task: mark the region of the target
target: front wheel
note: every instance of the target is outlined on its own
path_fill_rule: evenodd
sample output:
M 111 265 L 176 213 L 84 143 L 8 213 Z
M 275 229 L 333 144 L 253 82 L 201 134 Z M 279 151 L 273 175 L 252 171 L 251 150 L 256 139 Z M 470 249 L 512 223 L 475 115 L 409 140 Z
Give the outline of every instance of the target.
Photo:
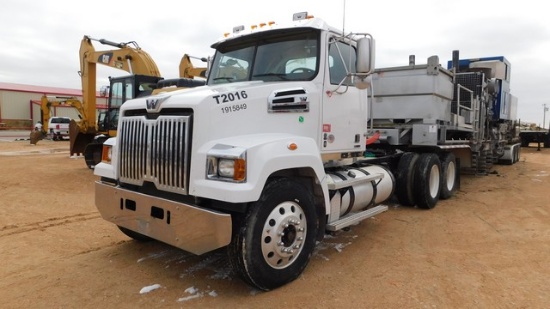
M 269 182 L 262 193 L 260 199 L 251 206 L 239 226 L 235 228 L 232 242 L 228 248 L 229 257 L 232 266 L 236 273 L 247 283 L 262 290 L 269 290 L 279 287 L 296 279 L 303 271 L 307 265 L 314 249 L 319 223 L 311 191 L 299 182 L 285 178 L 279 178 Z
M 149 237 L 133 231 L 131 230 L 117 225 L 117 226 L 122 233 L 131 238 L 137 241 L 142 242 L 147 242 L 153 240 L 153 239 Z
M 94 169 L 96 165 L 100 163 L 102 158 L 102 152 L 103 144 L 104 140 L 96 140 L 86 146 L 84 152 L 84 156 L 86 164 L 90 169 Z

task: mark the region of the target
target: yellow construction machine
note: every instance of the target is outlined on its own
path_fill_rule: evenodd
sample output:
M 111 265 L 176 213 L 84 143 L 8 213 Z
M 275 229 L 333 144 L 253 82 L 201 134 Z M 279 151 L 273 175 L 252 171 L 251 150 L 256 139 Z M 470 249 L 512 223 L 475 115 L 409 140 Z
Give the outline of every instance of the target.
M 51 108 L 56 107 L 70 107 L 75 108 L 78 112 L 80 116 L 85 114 L 83 107 L 82 102 L 75 97 L 53 96 L 43 95 L 41 99 L 41 114 L 40 119 L 41 123 L 41 127 L 39 130 L 35 128 L 37 132 L 31 132 L 31 144 L 36 144 L 40 140 L 47 136 L 48 132 L 50 132 L 50 128 L 49 128 L 51 116 Z M 56 137 L 57 136 L 53 135 L 52 137 L 55 141 Z
M 194 77 L 206 77 L 206 68 L 193 68 L 189 55 L 184 55 L 180 63 L 180 79 L 166 80 L 161 77 L 158 67 L 149 54 L 140 48 L 135 41 L 124 43 L 117 43 L 103 39 L 96 39 L 85 35 L 81 42 L 80 51 L 80 69 L 79 73 L 81 77 L 83 98 L 80 111 L 80 120 L 70 122 L 70 155 L 83 154 L 88 168 L 94 168 L 101 160 L 102 144 L 110 137 L 116 136 L 119 109 L 126 100 L 151 94 L 163 87 L 168 91 L 174 89 L 194 87 L 204 85 L 205 80 L 193 80 Z M 96 100 L 96 82 L 97 76 L 96 67 L 97 63 L 103 65 L 129 72 L 130 76 L 110 77 L 108 104 L 107 108 L 96 116 L 97 107 Z M 96 51 L 91 41 L 96 41 L 104 45 L 116 47 L 112 50 Z
M 49 131 L 49 120 L 51 117 L 51 108 L 56 107 L 70 107 L 74 108 L 78 111 L 79 115 L 84 115 L 85 113 L 82 102 L 75 97 L 53 96 L 43 95 L 41 99 L 41 114 L 42 132 L 45 136 Z

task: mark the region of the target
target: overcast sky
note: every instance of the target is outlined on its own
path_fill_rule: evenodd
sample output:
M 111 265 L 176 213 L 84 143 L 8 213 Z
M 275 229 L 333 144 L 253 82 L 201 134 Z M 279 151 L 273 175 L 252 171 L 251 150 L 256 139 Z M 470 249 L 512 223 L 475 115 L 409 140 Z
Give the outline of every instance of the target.
M 183 54 L 204 57 L 214 54 L 210 45 L 235 26 L 256 24 L 268 21 L 289 21 L 295 12 L 306 11 L 347 32 L 369 32 L 376 40 L 376 68 L 407 65 L 409 55 L 416 55 L 416 64 L 424 64 L 429 56 L 438 55 L 443 66 L 452 58 L 452 50 L 459 50 L 461 59 L 491 56 L 505 56 L 512 64 L 511 88 L 519 103 L 518 117 L 523 121 L 541 124 L 543 120 L 543 104 L 550 105 L 550 16 L 540 2 L 523 1 L 467 0 L 456 1 L 432 0 L 377 0 L 341 0 L 326 1 L 316 0 L 287 0 L 265 1 L 252 0 L 218 1 L 157 1 L 97 0 L 93 1 L 29 0 L 1 0 L 0 21 L 0 82 L 79 89 L 81 85 L 78 74 L 80 42 L 84 35 L 119 42 L 136 41 L 140 47 L 151 55 L 165 78 L 178 77 L 178 65 Z M 98 85 L 108 85 L 108 76 L 124 75 L 128 73 L 98 66 Z M 110 49 L 95 42 L 96 50 Z M 550 120 L 550 113 L 546 113 L 546 129 Z

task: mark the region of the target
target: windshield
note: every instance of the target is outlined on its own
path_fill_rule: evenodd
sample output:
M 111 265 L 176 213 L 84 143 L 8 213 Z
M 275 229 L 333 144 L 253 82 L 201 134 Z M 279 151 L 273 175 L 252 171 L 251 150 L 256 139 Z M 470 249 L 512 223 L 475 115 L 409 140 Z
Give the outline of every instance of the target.
M 317 31 L 310 29 L 297 29 L 297 32 L 291 33 L 278 31 L 262 33 L 262 35 L 250 36 L 220 44 L 217 48 L 209 78 L 208 84 L 217 84 L 251 80 L 274 81 L 287 81 L 310 80 L 314 78 L 318 71 L 318 56 L 319 35 Z
M 70 118 L 57 118 L 53 117 L 55 118 L 51 118 L 50 122 L 53 123 L 70 123 Z

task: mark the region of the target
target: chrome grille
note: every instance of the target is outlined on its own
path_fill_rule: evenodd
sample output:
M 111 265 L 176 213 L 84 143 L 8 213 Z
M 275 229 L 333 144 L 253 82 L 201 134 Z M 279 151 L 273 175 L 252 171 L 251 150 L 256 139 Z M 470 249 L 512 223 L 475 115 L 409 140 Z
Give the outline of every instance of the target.
M 127 117 L 122 119 L 121 126 L 118 130 L 119 137 L 118 141 L 119 157 L 119 173 L 121 182 L 136 185 L 142 185 L 146 181 L 154 183 L 157 189 L 165 191 L 186 194 L 187 172 L 188 145 L 190 120 L 189 116 L 161 116 L 157 119 L 150 120 L 141 116 L 137 117 Z

